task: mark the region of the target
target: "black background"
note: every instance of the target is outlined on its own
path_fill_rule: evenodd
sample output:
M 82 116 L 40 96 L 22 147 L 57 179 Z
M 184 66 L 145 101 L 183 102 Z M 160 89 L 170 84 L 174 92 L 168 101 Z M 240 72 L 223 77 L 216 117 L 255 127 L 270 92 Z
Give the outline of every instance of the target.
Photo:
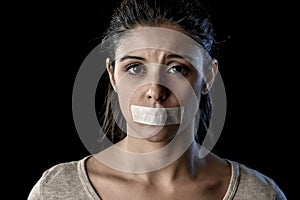
M 3 139 L 3 146 L 8 145 L 3 152 L 4 158 L 5 174 L 8 178 L 7 187 L 15 191 L 9 195 L 17 195 L 19 199 L 26 199 L 31 188 L 41 175 L 43 171 L 57 163 L 80 159 L 88 153 L 78 137 L 73 121 L 72 110 L 72 90 L 77 71 L 88 53 L 98 44 L 101 33 L 108 26 L 109 16 L 116 1 L 106 6 L 100 3 L 75 3 L 63 5 L 59 3 L 15 4 L 4 7 L 8 12 L 3 16 L 5 21 L 3 30 L 5 47 L 4 60 L 7 60 L 3 68 L 9 71 L 2 74 L 5 94 L 3 98 L 7 104 L 2 105 L 9 110 L 5 117 L 4 125 L 10 126 L 2 134 L 10 137 Z M 225 41 L 219 51 L 219 70 L 224 81 L 227 98 L 227 115 L 222 135 L 215 148 L 216 152 L 221 156 L 240 162 L 258 170 L 274 179 L 285 193 L 288 199 L 292 198 L 292 183 L 295 154 L 293 141 L 297 132 L 295 128 L 297 116 L 295 96 L 297 92 L 297 78 L 295 78 L 297 66 L 297 50 L 292 50 L 298 40 L 294 30 L 297 25 L 293 10 L 293 6 L 288 4 L 276 4 L 262 5 L 258 2 L 251 1 L 238 3 L 230 1 L 210 1 L 208 5 L 214 21 L 219 41 Z

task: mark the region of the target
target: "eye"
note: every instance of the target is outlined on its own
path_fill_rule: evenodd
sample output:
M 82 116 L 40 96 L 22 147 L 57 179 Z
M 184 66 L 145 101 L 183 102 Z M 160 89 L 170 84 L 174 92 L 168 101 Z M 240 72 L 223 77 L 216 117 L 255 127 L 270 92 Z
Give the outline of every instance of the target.
M 189 70 L 190 69 L 186 66 L 182 65 L 175 65 L 177 66 L 170 67 L 167 71 L 167 72 L 175 74 L 180 74 L 184 76 L 186 76 L 188 74 Z
M 130 75 L 140 75 L 146 72 L 146 69 L 144 65 L 137 63 L 132 64 L 128 65 L 128 66 L 125 71 Z

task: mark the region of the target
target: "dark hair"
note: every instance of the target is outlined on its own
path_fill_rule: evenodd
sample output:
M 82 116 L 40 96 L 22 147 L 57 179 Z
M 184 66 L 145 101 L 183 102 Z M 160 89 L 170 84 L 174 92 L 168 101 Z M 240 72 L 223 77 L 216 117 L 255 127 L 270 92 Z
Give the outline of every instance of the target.
M 118 8 L 114 12 L 109 27 L 103 36 L 101 45 L 108 49 L 111 60 L 114 60 L 114 54 L 118 41 L 112 41 L 111 38 L 126 31 L 134 28 L 138 25 L 154 27 L 158 27 L 164 24 L 172 24 L 176 25 L 183 30 L 185 34 L 197 41 L 212 57 L 214 57 L 213 53 L 215 48 L 215 37 L 212 25 L 207 10 L 196 0 L 123 0 Z M 125 126 L 125 121 L 119 108 L 113 110 L 119 110 L 119 113 L 112 113 L 111 104 L 112 99 L 116 98 L 113 94 L 113 89 L 110 83 L 108 83 L 107 92 L 103 109 L 100 113 L 100 121 L 104 134 L 114 143 L 115 143 L 123 139 L 126 135 L 118 126 L 115 121 L 114 116 L 122 120 Z M 195 138 L 197 142 L 201 143 L 206 134 L 210 124 L 212 105 L 210 94 L 209 92 L 205 94 L 201 94 L 201 98 L 199 106 L 200 112 L 200 120 L 198 130 Z M 108 74 L 106 72 L 102 80 L 109 82 Z

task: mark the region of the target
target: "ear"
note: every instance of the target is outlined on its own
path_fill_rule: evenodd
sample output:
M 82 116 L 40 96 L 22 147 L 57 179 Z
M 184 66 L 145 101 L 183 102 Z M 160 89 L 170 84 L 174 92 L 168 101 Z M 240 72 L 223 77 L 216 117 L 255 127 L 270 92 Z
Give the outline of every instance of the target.
M 114 90 L 117 91 L 116 89 L 116 85 L 114 77 L 114 71 L 113 67 L 110 63 L 110 58 L 106 58 L 106 69 L 108 73 L 110 81 L 111 84 Z
M 202 88 L 201 92 L 202 94 L 206 94 L 210 89 L 212 87 L 216 74 L 217 76 L 218 70 L 218 63 L 216 59 L 212 59 L 211 63 L 208 69 L 205 74 L 203 87 Z

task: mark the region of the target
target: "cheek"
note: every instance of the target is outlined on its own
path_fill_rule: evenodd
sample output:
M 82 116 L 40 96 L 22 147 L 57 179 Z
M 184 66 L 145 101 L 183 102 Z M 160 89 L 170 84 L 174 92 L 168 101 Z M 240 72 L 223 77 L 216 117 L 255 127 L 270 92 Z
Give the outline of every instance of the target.
M 200 80 L 199 82 L 198 82 L 194 85 L 192 87 L 195 94 L 198 99 L 199 99 L 201 95 L 201 91 L 202 85 Z
M 117 87 L 120 85 L 121 85 L 120 82 L 121 81 L 123 76 L 124 76 L 124 72 L 118 69 L 120 68 L 116 67 L 115 68 L 113 75 L 115 83 Z
M 192 89 L 193 89 L 193 91 L 198 98 L 199 99 L 201 95 L 202 82 L 202 78 L 199 76 L 194 77 L 192 80 L 189 81 Z
M 119 90 L 118 94 L 119 100 L 119 102 L 125 105 L 129 106 L 132 104 L 137 105 L 141 105 L 144 99 L 145 93 L 143 89 L 144 88 L 138 88 L 130 87 L 130 83 L 129 85 L 120 84 L 118 88 Z
M 128 97 L 129 101 L 130 106 L 132 104 L 136 105 L 140 105 L 141 103 L 141 97 L 139 92 L 137 91 L 135 91 L 135 93 L 134 91 L 130 97 Z
M 175 84 L 172 86 L 172 90 L 173 90 L 176 96 L 176 98 L 178 98 L 180 102 L 189 102 L 192 98 L 194 102 L 195 101 L 195 97 L 199 100 L 201 93 L 201 82 L 200 78 L 198 79 L 194 79 L 186 79 L 186 81 Z

